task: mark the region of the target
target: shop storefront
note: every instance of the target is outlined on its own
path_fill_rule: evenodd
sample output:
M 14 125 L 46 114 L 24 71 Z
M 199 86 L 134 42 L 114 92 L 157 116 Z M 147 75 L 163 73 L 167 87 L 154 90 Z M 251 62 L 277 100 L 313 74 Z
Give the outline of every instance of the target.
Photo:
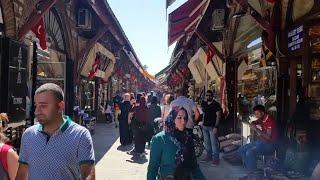
M 81 77 L 79 89 L 80 95 L 79 99 L 80 99 L 79 107 L 87 112 L 93 116 L 98 116 L 98 121 L 100 116 L 102 118 L 101 114 L 104 106 L 105 107 L 106 103 L 111 100 L 112 86 L 109 86 L 113 83 L 113 79 L 109 77 L 113 74 L 114 67 L 116 62 L 115 56 L 107 49 L 100 43 L 96 43 L 93 47 L 89 52 L 85 63 L 83 68 L 81 72 Z
M 203 48 L 199 48 L 197 52 L 195 54 L 190 60 L 188 64 L 188 68 L 189 68 L 194 80 L 195 80 L 194 83 L 191 83 L 190 86 L 193 86 L 194 96 L 198 98 L 195 99 L 203 100 L 205 97 L 205 91 L 208 90 L 213 90 L 215 93 L 215 98 L 221 103 L 222 92 L 221 91 L 221 81 L 224 74 L 224 63 L 216 56 L 210 57 L 213 59 L 208 59 L 208 55 L 207 54 Z

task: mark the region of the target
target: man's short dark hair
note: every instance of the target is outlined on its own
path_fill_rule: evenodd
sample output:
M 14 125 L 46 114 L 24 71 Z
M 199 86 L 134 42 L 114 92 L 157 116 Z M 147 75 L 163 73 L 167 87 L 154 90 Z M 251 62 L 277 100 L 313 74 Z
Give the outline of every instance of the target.
M 207 90 L 206 94 L 207 93 L 213 95 L 213 91 L 211 90 Z
M 64 100 L 64 94 L 62 88 L 56 84 L 52 83 L 47 83 L 42 85 L 36 90 L 35 94 L 37 94 L 49 91 L 53 93 L 54 96 L 59 102 Z
M 260 111 L 265 113 L 266 111 L 264 106 L 262 105 L 256 105 L 253 109 L 253 111 Z

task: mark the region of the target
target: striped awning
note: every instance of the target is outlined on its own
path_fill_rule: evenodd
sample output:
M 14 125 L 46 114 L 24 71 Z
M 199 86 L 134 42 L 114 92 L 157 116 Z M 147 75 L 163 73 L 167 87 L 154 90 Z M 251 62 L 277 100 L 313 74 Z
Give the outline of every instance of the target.
M 194 32 L 198 26 L 204 14 L 205 13 L 210 2 L 210 0 L 188 0 L 188 1 L 178 8 L 171 13 L 169 14 L 168 41 L 168 45 L 172 44 L 176 41 L 182 38 L 182 37 Z

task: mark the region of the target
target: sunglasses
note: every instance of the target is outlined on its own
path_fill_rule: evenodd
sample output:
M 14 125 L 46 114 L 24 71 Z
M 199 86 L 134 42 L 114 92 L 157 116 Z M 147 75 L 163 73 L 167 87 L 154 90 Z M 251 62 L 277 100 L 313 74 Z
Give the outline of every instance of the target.
M 206 95 L 206 97 L 212 97 L 214 95 Z

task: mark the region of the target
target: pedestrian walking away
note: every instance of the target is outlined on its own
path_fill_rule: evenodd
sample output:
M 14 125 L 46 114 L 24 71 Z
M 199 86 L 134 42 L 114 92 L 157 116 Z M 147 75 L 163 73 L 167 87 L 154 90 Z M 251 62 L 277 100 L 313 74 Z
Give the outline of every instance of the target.
M 155 131 L 156 125 L 154 121 L 157 118 L 161 116 L 161 109 L 159 105 L 157 104 L 158 102 L 158 100 L 156 96 L 152 96 L 154 97 L 151 97 L 150 106 L 148 107 L 148 111 L 147 130 L 147 140 L 148 146 L 150 145 L 150 141 L 152 137 L 153 136 Z
M 22 136 L 18 171 L 16 180 L 23 180 L 27 179 L 32 180 L 44 179 L 48 180 L 69 179 L 95 179 L 95 159 L 92 140 L 90 133 L 87 129 L 75 123 L 67 116 L 63 116 L 64 106 L 64 97 L 63 90 L 57 85 L 52 83 L 48 83 L 41 86 L 36 90 L 34 100 L 36 108 L 35 109 L 35 115 L 39 122 L 40 123 L 25 130 Z
M 113 99 L 115 113 L 114 114 L 115 125 L 116 127 L 117 128 L 119 124 L 119 117 L 121 112 L 120 108 L 121 102 L 122 104 L 123 99 L 120 95 L 120 92 L 118 91 L 117 90 L 116 95 Z
M 130 102 L 130 94 L 126 93 L 125 95 L 124 93 L 124 101 L 120 106 L 121 114 L 120 112 L 119 121 L 119 125 L 120 141 L 121 145 L 125 145 L 124 146 L 128 145 L 132 143 L 132 133 L 131 128 L 129 124 L 129 114 L 132 110 L 132 106 Z
M 134 150 L 129 154 L 135 155 L 142 156 L 145 150 L 145 145 L 146 145 L 148 129 L 147 125 L 148 111 L 147 104 L 146 100 L 144 96 L 141 96 L 139 106 L 134 107 L 131 113 L 129 118 L 132 125 L 135 130 L 134 131 Z

